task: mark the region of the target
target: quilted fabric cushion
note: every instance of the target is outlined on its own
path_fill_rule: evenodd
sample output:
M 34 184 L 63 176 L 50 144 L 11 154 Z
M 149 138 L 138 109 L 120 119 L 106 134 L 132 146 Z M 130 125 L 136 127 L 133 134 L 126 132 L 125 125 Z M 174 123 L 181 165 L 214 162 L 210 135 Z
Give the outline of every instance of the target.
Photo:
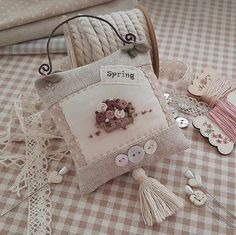
M 72 154 L 77 172 L 79 189 L 81 193 L 88 193 L 93 191 L 98 187 L 113 178 L 146 164 L 150 164 L 157 161 L 160 157 L 169 156 L 174 153 L 182 151 L 187 148 L 188 143 L 176 124 L 174 119 L 164 99 L 153 70 L 149 52 L 138 54 L 135 58 L 131 58 L 126 52 L 120 50 L 112 54 L 91 64 L 82 67 L 52 75 L 62 80 L 57 83 L 51 83 L 44 79 L 37 80 L 35 85 L 39 95 L 48 107 L 55 122 L 59 128 Z

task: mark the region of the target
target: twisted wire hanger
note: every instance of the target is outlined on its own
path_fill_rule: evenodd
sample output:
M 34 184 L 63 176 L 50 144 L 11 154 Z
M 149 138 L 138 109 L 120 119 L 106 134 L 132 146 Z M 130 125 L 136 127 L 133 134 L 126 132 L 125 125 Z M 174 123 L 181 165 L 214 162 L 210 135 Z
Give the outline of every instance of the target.
M 135 35 L 131 33 L 127 33 L 124 38 L 122 36 L 112 24 L 108 21 L 102 18 L 97 16 L 90 15 L 84 14 L 86 15 L 80 15 L 74 16 L 63 21 L 54 28 L 49 36 L 47 43 L 47 53 L 48 63 L 45 63 L 40 66 L 38 70 L 38 71 L 41 75 L 46 76 L 50 75 L 52 72 L 52 64 L 50 54 L 50 49 L 49 47 L 51 39 L 55 31 L 64 24 L 76 18 L 84 18 L 84 17 L 96 19 L 104 22 L 110 26 L 113 30 L 118 38 L 125 44 L 135 44 L 136 42 L 136 37 Z

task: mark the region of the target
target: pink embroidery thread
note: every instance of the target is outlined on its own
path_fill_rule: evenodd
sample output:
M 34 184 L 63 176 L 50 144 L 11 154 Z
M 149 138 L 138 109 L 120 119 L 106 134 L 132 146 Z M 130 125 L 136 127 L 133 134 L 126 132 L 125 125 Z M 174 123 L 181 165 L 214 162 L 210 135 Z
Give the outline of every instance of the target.
M 236 143 L 236 107 L 232 104 L 226 100 L 224 101 L 219 100 L 216 104 L 214 108 L 210 111 L 209 110 L 208 116 L 211 120 L 218 124 L 220 127 L 229 138 L 235 143 Z

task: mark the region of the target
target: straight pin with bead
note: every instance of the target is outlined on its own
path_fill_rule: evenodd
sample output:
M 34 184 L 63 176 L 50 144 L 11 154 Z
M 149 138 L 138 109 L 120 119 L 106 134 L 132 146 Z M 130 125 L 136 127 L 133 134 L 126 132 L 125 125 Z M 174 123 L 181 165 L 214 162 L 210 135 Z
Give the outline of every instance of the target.
M 212 198 L 213 202 L 217 205 L 229 215 L 235 219 L 236 217 L 232 212 L 231 212 L 215 198 L 204 186 L 203 188 L 201 177 L 200 175 L 195 175 L 191 170 L 187 170 L 185 173 L 185 175 L 189 180 L 188 179 L 188 184 L 192 187 L 197 187 L 199 188 L 205 193 Z

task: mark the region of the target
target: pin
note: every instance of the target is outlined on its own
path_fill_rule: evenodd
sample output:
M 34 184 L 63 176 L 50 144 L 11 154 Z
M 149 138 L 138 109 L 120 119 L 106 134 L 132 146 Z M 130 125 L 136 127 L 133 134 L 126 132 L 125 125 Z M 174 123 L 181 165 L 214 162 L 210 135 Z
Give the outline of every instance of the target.
M 207 197 L 202 191 L 198 190 L 192 192 L 194 192 L 194 193 L 190 195 L 190 201 L 196 206 L 203 206 L 207 201 Z
M 185 191 L 189 196 L 190 194 L 190 201 L 196 206 L 203 206 L 207 201 L 207 197 L 203 192 L 199 190 L 195 190 L 195 191 L 188 185 L 186 185 L 185 190 Z
M 33 192 L 31 193 L 20 201 L 18 202 L 10 208 L 3 213 L 2 213 L 0 217 L 2 217 L 6 215 L 8 213 L 14 209 L 20 204 L 28 198 L 30 197 L 40 190 L 48 184 L 50 183 L 57 184 L 62 182 L 63 180 L 63 176 L 61 175 L 65 175 L 70 170 L 66 167 L 63 167 L 63 168 L 58 171 L 60 172 L 54 171 L 50 172 L 48 178 L 48 182 L 47 182 L 41 186 Z
M 228 210 L 209 192 L 207 190 L 202 184 L 201 176 L 197 174 L 194 174 L 191 170 L 187 170 L 185 173 L 185 175 L 188 179 L 188 182 L 190 188 L 191 188 L 190 186 L 195 187 L 197 187 L 201 189 L 202 191 L 213 199 L 214 203 L 224 210 L 225 212 L 234 218 L 236 218 L 236 217 L 233 213 Z M 185 190 L 187 193 L 186 189 Z
M 226 219 L 222 216 L 216 211 L 215 211 L 213 207 L 210 206 L 207 202 L 207 197 L 205 193 L 199 190 L 194 191 L 189 185 L 186 185 L 185 187 L 185 191 L 189 196 L 190 194 L 190 200 L 195 206 L 199 207 L 205 205 L 206 205 L 207 208 L 211 210 L 213 214 L 219 218 L 221 220 L 231 227 L 235 229 L 236 227 L 233 223 Z
M 194 193 L 194 192 L 192 188 L 188 185 L 186 185 L 185 188 L 185 192 L 189 195 L 195 194 Z

